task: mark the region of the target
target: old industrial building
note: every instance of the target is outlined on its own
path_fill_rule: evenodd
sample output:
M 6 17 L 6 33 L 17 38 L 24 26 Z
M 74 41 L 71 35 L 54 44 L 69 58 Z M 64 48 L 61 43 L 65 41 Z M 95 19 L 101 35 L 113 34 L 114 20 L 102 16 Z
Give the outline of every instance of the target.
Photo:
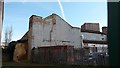
M 81 43 L 80 40 L 81 42 L 80 34 L 81 36 L 80 29 L 81 28 L 71 26 L 71 25 L 62 19 L 62 18 L 55 14 L 53 14 L 49 16 L 45 18 L 44 18 L 37 16 L 33 15 L 33 17 L 32 15 L 30 19 L 29 34 L 30 34 L 29 37 L 28 42 L 29 40 L 29 46 L 30 44 L 31 48 L 35 47 L 48 46 L 64 45 L 70 45 L 76 47 L 74 48 L 79 48 L 81 47 Z
M 108 48 L 107 41 L 107 27 L 102 27 L 102 32 L 100 32 L 99 25 L 99 23 L 86 23 L 81 26 L 82 39 L 83 43 L 83 47 L 88 48 L 89 49 L 89 53 L 98 52 L 106 52 L 106 54 L 108 49 L 106 48 Z
M 27 49 L 28 55 L 28 57 L 29 61 L 32 55 L 31 54 L 31 50 L 35 48 L 43 47 L 44 48 L 49 46 L 53 47 L 56 46 L 55 48 L 57 47 L 63 50 L 63 48 L 61 48 L 65 46 L 69 47 L 70 46 L 74 48 L 81 48 L 82 46 L 81 37 L 81 33 L 80 28 L 71 26 L 70 24 L 65 21 L 59 16 L 55 14 L 53 14 L 45 18 L 39 17 L 41 16 L 32 15 L 29 20 L 29 29 L 27 33 L 26 31 L 26 34 L 19 40 L 23 43 L 27 46 L 28 46 L 28 51 Z M 66 59 L 68 59 L 67 57 Z
M 53 14 L 45 18 L 39 17 L 41 16 L 32 15 L 29 19 L 29 28 L 25 35 L 19 40 L 17 45 L 19 45 L 21 46 L 18 48 L 17 48 L 19 46 L 16 46 L 16 47 L 14 54 L 14 61 L 19 62 L 18 59 L 24 55 L 24 58 L 26 54 L 27 59 L 33 61 L 31 62 L 42 63 L 48 63 L 73 64 L 82 64 L 83 58 L 84 56 L 90 54 L 88 53 L 101 52 L 107 52 L 107 36 L 106 34 L 102 32 L 100 32 L 99 25 L 99 23 L 85 23 L 85 24 L 81 26 L 81 30 L 79 27 L 74 27 L 72 26 L 64 20 L 59 16 L 55 14 Z M 24 49 L 23 50 L 23 53 L 22 53 L 18 51 L 19 49 L 20 48 Z M 27 48 L 23 48 L 26 46 L 27 46 Z M 17 56 L 20 55 L 20 57 Z M 105 32 L 105 30 L 103 31 Z
M 88 48 L 90 49 L 89 53 L 98 52 L 107 52 L 108 45 L 107 44 L 107 36 L 105 34 L 101 33 L 94 33 L 86 32 L 82 32 L 83 40 L 82 38 L 83 42 L 83 47 Z

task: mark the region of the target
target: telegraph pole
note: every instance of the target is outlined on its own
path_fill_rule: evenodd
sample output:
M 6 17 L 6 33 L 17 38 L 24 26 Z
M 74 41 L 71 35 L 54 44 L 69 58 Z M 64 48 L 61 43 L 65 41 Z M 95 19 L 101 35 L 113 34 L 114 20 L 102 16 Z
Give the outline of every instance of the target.
M 0 0 L 0 47 L 1 45 L 1 39 L 2 29 L 3 19 L 4 7 L 4 0 Z

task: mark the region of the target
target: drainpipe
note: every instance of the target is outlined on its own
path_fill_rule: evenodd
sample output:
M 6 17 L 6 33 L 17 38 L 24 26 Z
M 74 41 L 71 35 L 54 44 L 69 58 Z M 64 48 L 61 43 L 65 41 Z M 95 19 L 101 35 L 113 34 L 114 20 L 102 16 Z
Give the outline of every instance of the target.
M 83 44 L 83 35 L 80 36 L 81 42 L 81 47 L 83 48 L 84 47 Z
M 51 45 L 51 38 L 52 28 L 50 31 L 50 47 Z

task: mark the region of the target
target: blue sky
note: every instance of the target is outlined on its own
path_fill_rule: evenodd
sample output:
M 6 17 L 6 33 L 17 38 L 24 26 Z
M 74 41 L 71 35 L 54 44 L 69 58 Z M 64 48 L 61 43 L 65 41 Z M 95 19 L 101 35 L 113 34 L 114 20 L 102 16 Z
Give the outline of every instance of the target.
M 2 37 L 2 41 L 4 41 L 4 32 L 6 28 L 12 26 L 13 30 L 13 33 L 12 40 L 17 40 L 21 38 L 28 30 L 29 22 L 29 17 L 32 15 L 36 15 L 44 17 L 46 17 L 52 14 L 53 13 L 55 13 L 63 18 L 61 10 L 58 2 L 7 2 L 5 3 L 4 16 Z M 95 23 L 100 23 L 100 27 L 105 26 L 107 26 L 107 3 L 105 2 L 61 2 L 65 17 L 67 22 L 71 24 L 72 26 L 79 27 L 84 23 L 86 22 Z

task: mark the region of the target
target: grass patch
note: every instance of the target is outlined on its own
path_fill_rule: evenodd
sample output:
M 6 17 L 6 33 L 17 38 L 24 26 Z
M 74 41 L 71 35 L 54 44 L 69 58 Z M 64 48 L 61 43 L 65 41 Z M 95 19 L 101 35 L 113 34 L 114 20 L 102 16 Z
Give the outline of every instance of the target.
M 54 65 L 56 64 L 40 64 L 27 62 L 17 63 L 12 61 L 10 62 L 3 62 L 2 64 L 2 68 L 107 68 L 107 66 L 88 66 L 74 65 L 70 65 L 60 64 Z

